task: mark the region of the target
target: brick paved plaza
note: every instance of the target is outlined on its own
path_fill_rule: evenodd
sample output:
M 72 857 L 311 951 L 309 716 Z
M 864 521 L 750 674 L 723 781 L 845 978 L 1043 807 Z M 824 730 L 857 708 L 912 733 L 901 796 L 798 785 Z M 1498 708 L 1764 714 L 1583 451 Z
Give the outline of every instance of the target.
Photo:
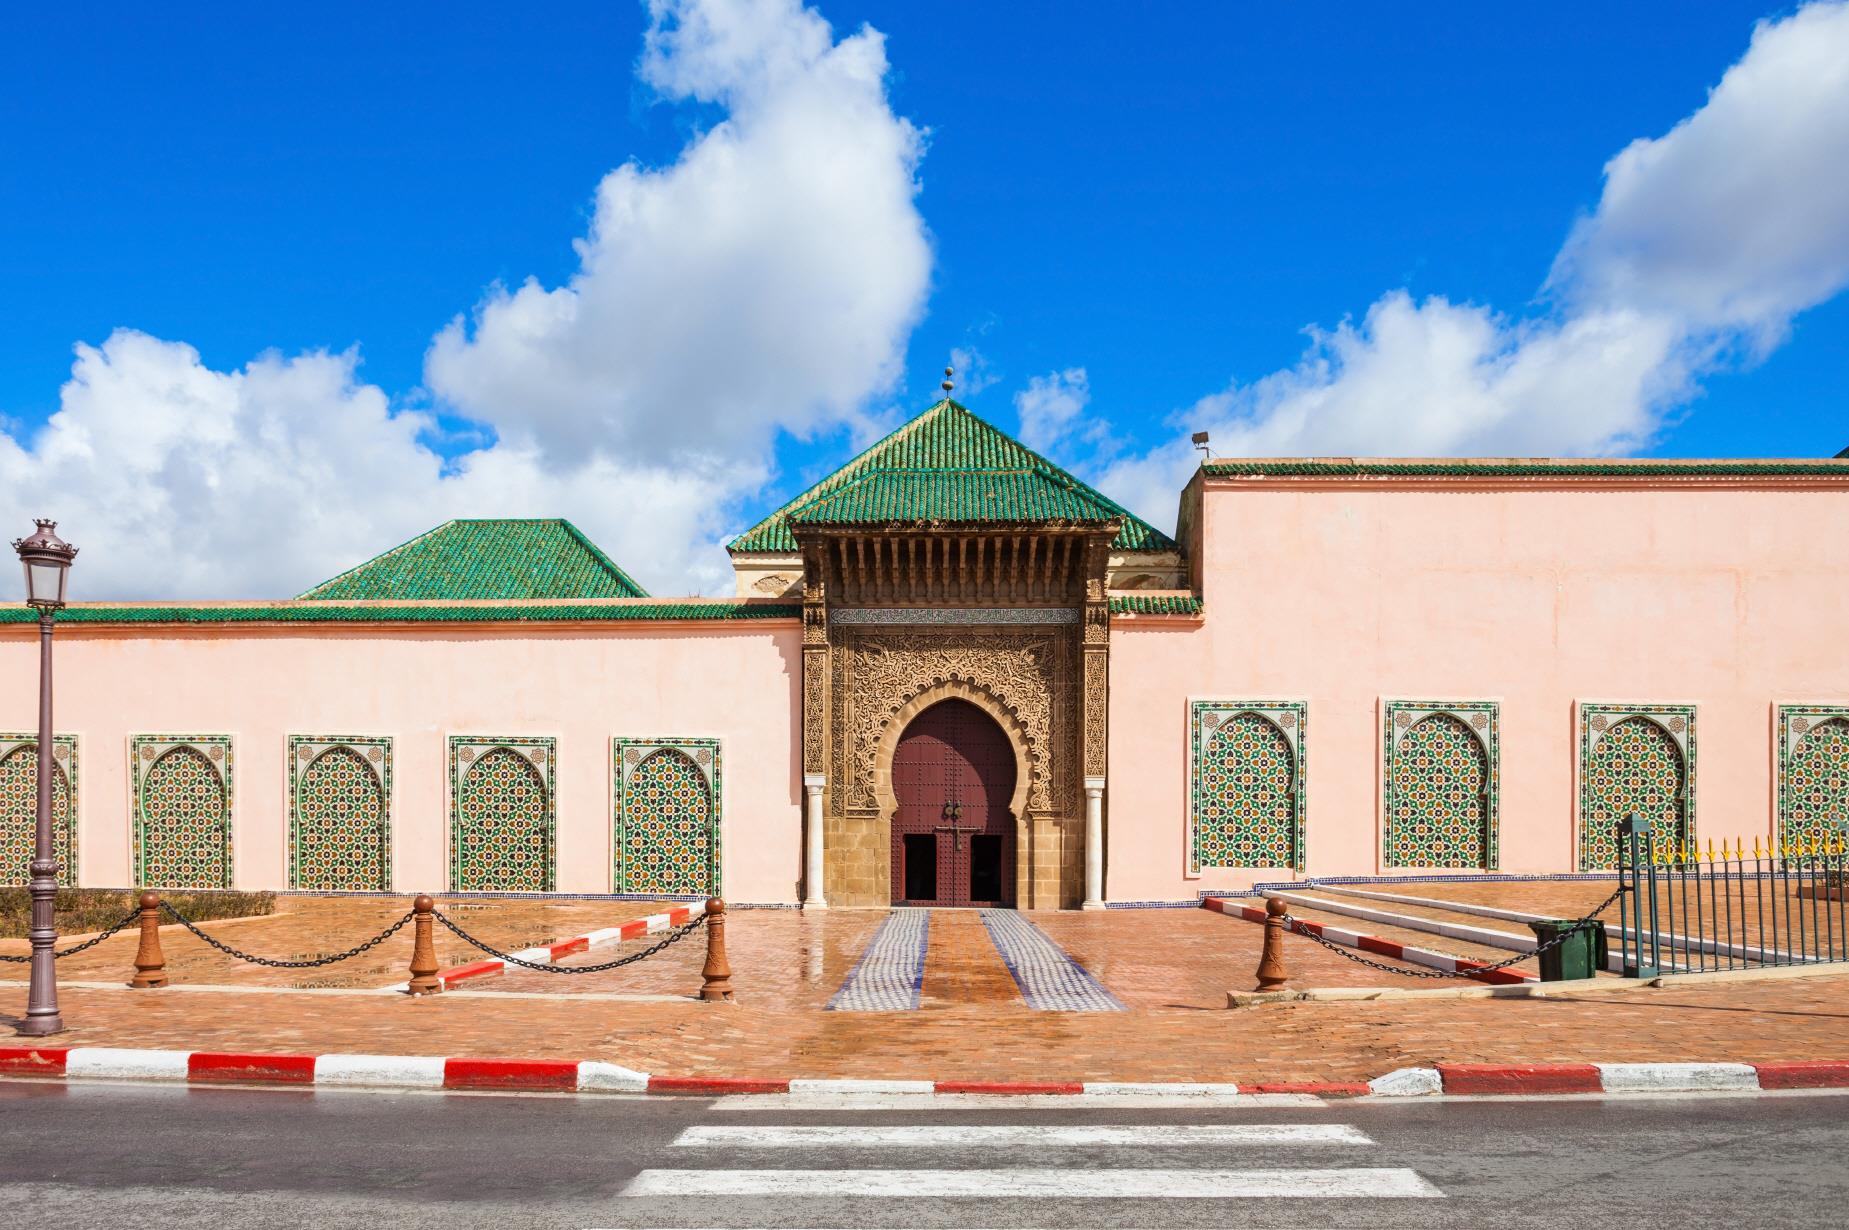
M 1123 1005 L 1123 1011 L 1057 1012 L 1030 1009 L 977 911 L 933 911 L 916 1010 L 879 1012 L 826 1011 L 889 912 L 737 910 L 727 916 L 736 1003 L 695 1002 L 706 941 L 699 931 L 653 958 L 616 971 L 577 976 L 521 971 L 471 980 L 440 996 L 417 1000 L 386 989 L 404 980 L 411 944 L 409 929 L 352 962 L 317 971 L 277 971 L 232 961 L 171 926 L 161 932 L 174 987 L 152 992 L 125 989 L 136 941 L 125 933 L 60 964 L 68 1031 L 58 1044 L 263 1052 L 345 1052 L 598 1058 L 661 1074 L 1010 1080 L 1347 1081 L 1430 1062 L 1849 1058 L 1849 976 L 1626 990 L 1618 979 L 1545 998 L 1293 1003 L 1227 1010 L 1226 991 L 1251 989 L 1262 928 L 1200 909 L 1023 914 Z M 294 957 L 348 947 L 404 912 L 404 900 L 285 897 L 273 918 L 207 924 L 209 933 L 265 956 Z M 450 902 L 443 907 L 488 942 L 506 950 L 559 939 L 655 912 L 661 902 L 527 901 Z M 1293 987 L 1475 986 L 1457 979 L 1410 980 L 1367 969 L 1292 937 L 1286 947 Z M 1508 885 L 1526 906 L 1567 907 L 1598 885 Z M 658 941 L 657 935 L 566 957 L 562 964 L 595 964 Z M 0 1015 L 22 1011 L 26 991 L 16 966 L 0 989 Z M 439 929 L 442 964 L 464 965 L 472 954 Z M 1462 885 L 1421 885 L 1420 894 L 1463 896 Z

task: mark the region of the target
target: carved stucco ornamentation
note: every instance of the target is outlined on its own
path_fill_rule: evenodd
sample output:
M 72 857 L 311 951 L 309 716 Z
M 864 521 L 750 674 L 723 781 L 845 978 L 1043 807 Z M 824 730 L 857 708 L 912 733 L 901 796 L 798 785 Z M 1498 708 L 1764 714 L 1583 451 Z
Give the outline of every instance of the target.
M 833 698 L 837 781 L 846 784 L 845 801 L 848 808 L 871 810 L 877 806 L 874 788 L 877 749 L 884 729 L 913 697 L 938 684 L 955 681 L 971 684 L 990 695 L 1020 722 L 1027 734 L 1030 780 L 1027 806 L 1034 811 L 1049 811 L 1066 804 L 1065 791 L 1052 788 L 1061 746 L 1071 748 L 1070 688 L 1059 685 L 1072 677 L 1070 631 L 965 631 L 951 638 L 941 629 L 917 631 L 836 628 Z
M 804 655 L 803 760 L 803 773 L 810 775 L 826 773 L 825 726 L 827 688 L 827 656 L 825 652 Z
M 1102 777 L 1106 774 L 1107 756 L 1106 727 L 1108 657 L 1103 651 L 1087 651 L 1084 655 L 1084 698 L 1083 773 L 1089 777 Z
M 802 662 L 803 675 L 802 761 L 804 774 L 823 774 L 827 767 L 827 706 L 829 679 L 829 646 L 825 583 L 819 557 L 813 551 L 805 553 Z
M 1083 698 L 1081 745 L 1083 773 L 1089 777 L 1105 776 L 1107 765 L 1106 713 L 1108 692 L 1109 608 L 1100 591 L 1099 596 L 1086 602 L 1084 611 L 1081 670 Z M 1098 563 L 1101 557 L 1094 552 L 1093 562 Z

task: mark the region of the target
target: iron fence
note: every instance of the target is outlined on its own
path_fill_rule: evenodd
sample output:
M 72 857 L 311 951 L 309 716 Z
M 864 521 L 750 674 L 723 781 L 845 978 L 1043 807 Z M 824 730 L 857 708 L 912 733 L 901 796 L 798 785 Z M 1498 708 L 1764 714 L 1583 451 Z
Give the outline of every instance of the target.
M 1842 833 L 1765 845 L 1756 837 L 1750 852 L 1743 839 L 1701 849 L 1655 830 L 1649 822 L 1634 817 L 1621 824 L 1619 944 L 1624 975 L 1647 978 L 1662 974 L 1849 961 L 1849 884 L 1844 880 L 1849 848 Z

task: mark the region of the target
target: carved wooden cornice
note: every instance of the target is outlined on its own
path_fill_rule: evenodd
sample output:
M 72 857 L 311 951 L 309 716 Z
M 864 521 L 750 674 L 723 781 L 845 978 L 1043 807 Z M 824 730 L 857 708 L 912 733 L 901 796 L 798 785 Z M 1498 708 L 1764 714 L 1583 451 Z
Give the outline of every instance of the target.
M 1059 527 L 1024 525 L 948 531 L 802 532 L 805 579 L 814 574 L 824 583 L 834 604 L 854 606 L 1076 604 L 1083 599 L 1094 579 L 1101 590 L 1112 526 Z

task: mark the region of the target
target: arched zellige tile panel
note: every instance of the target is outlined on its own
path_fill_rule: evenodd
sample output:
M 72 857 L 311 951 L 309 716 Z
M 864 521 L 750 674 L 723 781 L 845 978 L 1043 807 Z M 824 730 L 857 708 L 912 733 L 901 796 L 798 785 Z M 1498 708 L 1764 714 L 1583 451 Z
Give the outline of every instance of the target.
M 294 889 L 324 891 L 378 891 L 391 887 L 390 836 L 390 739 L 334 738 L 295 736 L 290 739 L 290 885 Z
M 0 734 L 0 884 L 21 885 L 28 883 L 36 842 L 38 751 L 36 736 L 25 734 Z M 75 799 L 72 787 L 76 764 L 75 738 L 55 735 L 53 743 L 54 762 L 52 811 L 54 856 L 59 865 L 56 882 L 64 887 L 76 884 Z
M 1490 870 L 1497 864 L 1498 759 L 1497 706 L 1492 702 L 1390 702 L 1386 712 L 1384 863 L 1390 867 L 1421 867 Z
M 1828 839 L 1841 839 L 1849 827 L 1849 708 L 1837 706 L 1806 706 L 1780 705 L 1778 724 L 1778 808 L 1780 841 L 1809 844 Z
M 554 740 L 547 738 L 480 739 L 452 735 L 450 743 L 451 801 L 451 891 L 552 891 L 555 880 Z
M 615 886 L 618 892 L 669 895 L 709 894 L 719 892 L 718 740 L 617 740 L 615 759 L 617 810 Z
M 1585 871 L 1616 869 L 1623 844 L 1621 824 L 1632 815 L 1650 823 L 1655 842 L 1680 844 L 1694 840 L 1692 772 L 1694 725 L 1693 706 L 1587 706 L 1581 708 L 1579 869 Z
M 139 886 L 153 888 L 232 888 L 232 769 L 230 736 L 135 736 L 131 741 L 136 872 Z
M 1191 705 L 1190 868 L 1303 868 L 1302 755 L 1305 709 L 1301 703 L 1271 701 L 1250 703 L 1197 701 Z

